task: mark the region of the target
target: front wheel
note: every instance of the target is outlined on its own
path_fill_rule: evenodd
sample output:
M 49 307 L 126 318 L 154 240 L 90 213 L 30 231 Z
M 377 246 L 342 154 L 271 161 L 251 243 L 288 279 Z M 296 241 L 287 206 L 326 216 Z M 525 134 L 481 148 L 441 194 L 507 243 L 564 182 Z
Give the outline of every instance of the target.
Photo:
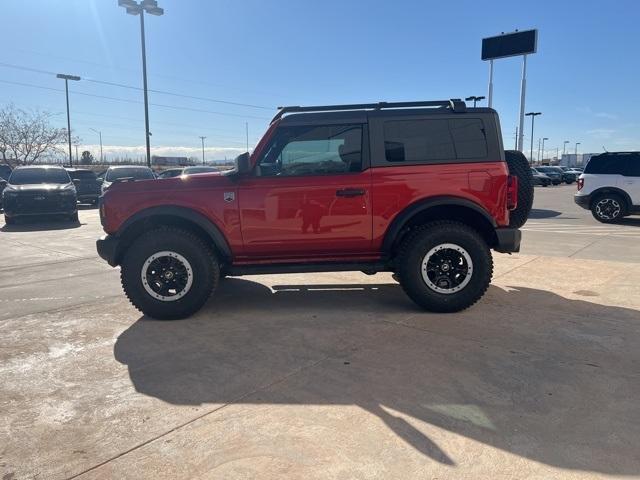
M 485 293 L 490 283 L 493 270 L 492 256 L 487 244 L 477 231 L 461 223 L 448 221 L 440 221 L 426 224 L 412 232 L 403 243 L 397 259 L 397 271 L 400 284 L 409 297 L 420 306 L 427 310 L 435 312 L 456 312 L 466 309 L 478 301 Z
M 196 312 L 202 307 L 218 284 L 220 273 L 219 265 L 214 252 L 200 238 L 185 230 L 170 228 L 158 228 L 142 235 L 128 248 L 121 265 L 121 282 L 126 295 L 136 308 L 152 318 L 166 320 L 186 318 Z
M 604 194 L 595 199 L 591 207 L 592 214 L 595 219 L 603 223 L 613 223 L 621 219 L 625 213 L 625 204 L 623 199 L 619 195 L 613 194 Z

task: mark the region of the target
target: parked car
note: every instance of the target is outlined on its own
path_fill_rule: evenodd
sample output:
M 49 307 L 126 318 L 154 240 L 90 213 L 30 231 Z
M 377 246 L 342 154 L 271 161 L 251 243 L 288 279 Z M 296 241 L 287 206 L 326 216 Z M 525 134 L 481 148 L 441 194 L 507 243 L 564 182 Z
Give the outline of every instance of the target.
M 560 185 L 563 181 L 563 173 L 558 167 L 546 166 L 539 166 L 535 167 L 537 171 L 544 174 L 550 178 L 553 185 Z
M 533 179 L 534 185 L 540 185 L 544 187 L 546 187 L 552 184 L 552 182 L 551 178 L 544 174 L 538 171 L 534 168 L 531 168 Z
M 598 155 L 592 156 L 578 180 L 578 190 L 574 197 L 575 202 L 582 207 L 590 210 L 595 219 L 604 223 L 610 223 L 618 221 L 625 216 L 633 214 L 640 214 L 640 152 L 609 152 Z
M 193 166 L 191 167 L 186 167 L 183 171 L 182 175 L 191 175 L 204 173 L 219 172 L 218 168 L 206 166 Z
M 0 209 L 2 209 L 2 193 L 5 187 L 6 187 L 7 181 L 10 175 L 12 170 L 10 166 L 8 165 L 0 165 Z
M 101 193 L 101 184 L 98 180 L 96 174 L 92 171 L 87 169 L 71 168 L 66 169 L 76 187 L 77 197 L 79 203 L 87 203 L 96 204 Z
M 69 175 L 64 168 L 56 166 L 16 167 L 12 172 L 3 193 L 3 201 L 5 221 L 7 225 L 13 224 L 18 218 L 27 216 L 54 215 L 64 216 L 74 221 L 78 221 L 76 188 Z
M 101 221 L 107 236 L 97 241 L 98 254 L 113 266 L 120 265 L 123 289 L 134 306 L 153 318 L 174 319 L 191 315 L 203 306 L 223 275 L 333 271 L 394 272 L 407 295 L 425 310 L 453 313 L 475 304 L 487 290 L 492 276 L 491 249 L 501 252 L 518 252 L 520 244 L 520 227 L 526 221 L 533 199 L 532 175 L 527 159 L 518 151 L 503 151 L 498 114 L 491 108 L 469 108 L 458 99 L 443 101 L 281 108 L 252 154 L 240 154 L 232 171 L 152 182 L 117 183 L 104 193 L 101 204 Z
M 156 175 L 158 179 L 173 178 L 182 175 L 183 169 L 184 168 L 171 168 L 173 169 L 168 169 L 161 172 Z
M 104 175 L 104 179 L 101 185 L 101 192 L 103 193 L 115 182 L 149 180 L 155 180 L 155 176 L 150 168 L 145 166 L 113 166 L 108 168 Z

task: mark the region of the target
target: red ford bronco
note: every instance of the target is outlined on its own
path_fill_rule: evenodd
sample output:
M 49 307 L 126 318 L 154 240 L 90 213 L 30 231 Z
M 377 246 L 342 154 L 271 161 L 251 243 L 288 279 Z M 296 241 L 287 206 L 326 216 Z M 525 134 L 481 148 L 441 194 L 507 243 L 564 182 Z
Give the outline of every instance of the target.
M 469 307 L 482 297 L 491 281 L 493 266 L 490 248 L 500 252 L 518 252 L 521 236 L 518 228 L 525 222 L 533 199 L 532 177 L 526 158 L 518 152 L 504 151 L 497 112 L 487 108 L 467 108 L 464 102 L 457 100 L 281 108 L 252 154 L 239 155 L 235 170 L 151 181 L 115 183 L 100 199 L 100 219 L 107 235 L 96 242 L 99 255 L 113 266 L 120 266 L 123 289 L 134 306 L 152 318 L 171 319 L 187 317 L 201 308 L 215 289 L 221 277 L 270 273 L 361 271 L 367 274 L 391 271 L 411 299 L 426 310 L 451 313 Z

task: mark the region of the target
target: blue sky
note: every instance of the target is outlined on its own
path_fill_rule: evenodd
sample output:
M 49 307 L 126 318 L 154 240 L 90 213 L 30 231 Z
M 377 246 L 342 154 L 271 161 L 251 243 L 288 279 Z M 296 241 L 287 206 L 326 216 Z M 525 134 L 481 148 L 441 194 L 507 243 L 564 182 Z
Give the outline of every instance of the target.
M 536 121 L 535 142 L 545 135 L 549 149 L 562 148 L 562 141 L 581 142 L 580 152 L 640 149 L 640 91 L 637 87 L 640 76 L 637 29 L 640 7 L 638 0 L 618 0 L 610 2 L 562 1 L 448 1 L 362 1 L 158 0 L 166 15 L 146 18 L 149 89 L 264 107 L 254 108 L 150 92 L 152 154 L 200 155 L 200 135 L 205 135 L 208 159 L 237 155 L 245 143 L 245 122 L 249 123 L 250 147 L 256 143 L 278 105 L 436 99 L 487 94 L 488 64 L 480 60 L 480 38 L 518 29 L 539 28 L 539 52 L 528 59 L 527 109 L 544 112 Z M 31 0 L 3 2 L 3 41 L 0 63 L 46 71 L 76 74 L 86 79 L 71 85 L 72 93 L 72 128 L 85 146 L 97 155 L 97 134 L 88 129 L 102 130 L 106 153 L 136 156 L 143 154 L 144 132 L 142 91 L 106 85 L 98 81 L 141 87 L 139 20 L 117 6 L 117 0 Z M 64 92 L 13 84 L 18 83 L 63 90 L 63 82 L 52 75 L 0 66 L 0 105 L 10 102 L 21 108 L 50 110 L 60 127 L 66 124 Z M 520 58 L 509 58 L 495 62 L 494 106 L 500 114 L 506 147 L 513 147 L 519 104 Z M 530 123 L 526 122 L 525 145 L 529 145 Z M 88 95 L 112 97 L 121 101 Z

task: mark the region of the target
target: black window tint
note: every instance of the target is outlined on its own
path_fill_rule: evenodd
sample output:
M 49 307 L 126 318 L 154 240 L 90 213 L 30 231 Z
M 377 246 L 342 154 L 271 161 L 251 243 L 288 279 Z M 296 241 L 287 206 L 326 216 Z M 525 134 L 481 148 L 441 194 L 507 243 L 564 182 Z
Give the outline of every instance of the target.
M 72 179 L 85 180 L 92 180 L 96 178 L 96 174 L 94 172 L 90 171 L 77 171 L 73 172 L 69 172 L 69 174 Z
M 600 155 L 591 158 L 587 164 L 584 173 L 589 174 L 622 174 L 624 166 L 624 162 L 623 157 L 616 155 Z
M 448 120 L 444 119 L 420 120 L 394 121 L 384 122 L 385 154 L 388 162 L 427 162 L 432 160 L 455 159 L 455 151 L 452 138 L 449 129 Z
M 487 157 L 488 150 L 483 121 L 479 119 L 464 119 L 438 119 L 389 121 L 384 123 L 385 152 L 386 160 L 392 162 L 427 163 L 438 161 L 454 161 L 458 159 L 479 159 Z
M 10 176 L 9 183 L 16 185 L 41 184 L 63 184 L 70 183 L 70 178 L 66 171 L 60 168 L 39 168 L 36 167 L 32 168 L 15 169 Z
M 294 176 L 332 174 L 360 171 L 362 166 L 362 125 L 339 125 L 337 126 L 307 126 L 282 128 L 278 133 L 276 138 L 260 161 L 259 166 L 259 176 Z
M 453 139 L 458 159 L 483 158 L 487 157 L 487 144 L 484 126 L 482 121 L 478 119 L 457 119 L 449 121 L 450 129 Z
M 624 174 L 626 176 L 640 177 L 640 154 L 633 154 L 627 156 L 626 161 L 626 166 Z

